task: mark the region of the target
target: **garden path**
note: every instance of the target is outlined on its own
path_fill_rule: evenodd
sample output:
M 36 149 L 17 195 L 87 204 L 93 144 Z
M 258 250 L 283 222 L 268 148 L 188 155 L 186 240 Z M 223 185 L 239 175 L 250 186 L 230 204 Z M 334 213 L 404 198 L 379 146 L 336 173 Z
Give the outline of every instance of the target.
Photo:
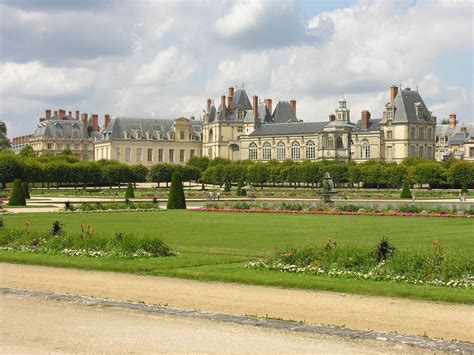
M 470 305 L 451 304 L 393 298 L 366 296 L 327 292 L 288 289 L 215 282 L 204 282 L 154 276 L 136 275 L 121 273 L 77 270 L 38 266 L 0 263 L 0 285 L 6 287 L 90 296 L 120 300 L 166 305 L 170 307 L 201 310 L 238 315 L 254 315 L 260 317 L 272 317 L 321 324 L 335 325 L 355 329 L 367 329 L 401 333 L 411 335 L 426 335 L 433 338 L 474 342 L 474 307 Z

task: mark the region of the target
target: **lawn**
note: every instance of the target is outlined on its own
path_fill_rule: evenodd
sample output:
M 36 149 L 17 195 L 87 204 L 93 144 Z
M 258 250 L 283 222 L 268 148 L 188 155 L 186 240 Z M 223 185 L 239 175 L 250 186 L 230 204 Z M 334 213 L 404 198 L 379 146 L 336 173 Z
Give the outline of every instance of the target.
M 328 238 L 337 239 L 339 245 L 359 244 L 373 246 L 384 236 L 388 237 L 399 250 L 408 249 L 431 250 L 434 238 L 450 253 L 465 253 L 472 254 L 474 249 L 472 220 L 441 218 L 314 215 L 215 213 L 182 211 L 161 211 L 155 212 L 87 214 L 40 214 L 3 216 L 6 226 L 25 228 L 24 221 L 28 219 L 30 229 L 49 230 L 53 221 L 58 220 L 64 224 L 65 230 L 79 230 L 81 223 L 93 225 L 98 233 L 112 234 L 119 232 L 158 236 L 182 255 L 177 257 L 132 259 L 73 257 L 24 253 L 0 252 L 0 261 L 15 262 L 140 273 L 207 280 L 214 280 L 356 293 L 415 298 L 439 301 L 474 303 L 473 291 L 469 289 L 451 289 L 442 287 L 410 285 L 360 280 L 340 279 L 300 274 L 289 274 L 270 271 L 252 270 L 243 268 L 246 262 L 271 255 L 278 249 L 288 246 L 312 244 L 323 246 Z

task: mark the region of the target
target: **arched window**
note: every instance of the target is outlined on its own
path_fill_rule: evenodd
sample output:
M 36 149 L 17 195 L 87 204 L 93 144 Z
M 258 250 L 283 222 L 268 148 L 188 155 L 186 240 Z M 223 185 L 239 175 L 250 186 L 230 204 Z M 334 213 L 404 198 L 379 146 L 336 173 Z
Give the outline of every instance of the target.
M 285 160 L 286 158 L 286 148 L 284 143 L 283 142 L 279 142 L 277 146 L 277 160 Z
M 298 142 L 293 142 L 291 145 L 291 159 L 295 160 L 299 160 L 300 158 L 300 146 Z
M 364 159 L 370 159 L 370 145 L 368 141 L 367 140 L 363 140 L 361 143 L 361 158 Z
M 257 147 L 255 143 L 251 143 L 249 146 L 249 159 L 252 160 L 257 160 Z
M 306 144 L 306 153 L 305 155 L 306 159 L 315 159 L 316 157 L 316 152 L 315 145 L 313 141 L 308 141 Z
M 336 148 L 338 149 L 343 148 L 343 142 L 342 137 L 337 137 L 336 142 Z
M 331 149 L 335 148 L 334 147 L 334 141 L 333 137 L 328 137 L 327 140 L 327 144 L 326 148 Z
M 272 159 L 272 156 L 271 147 L 270 143 L 267 142 L 263 144 L 263 160 L 268 160 Z
M 208 156 L 211 160 L 213 157 L 212 147 L 209 147 L 208 150 Z
M 210 128 L 209 133 L 208 141 L 213 141 L 213 129 L 211 129 Z

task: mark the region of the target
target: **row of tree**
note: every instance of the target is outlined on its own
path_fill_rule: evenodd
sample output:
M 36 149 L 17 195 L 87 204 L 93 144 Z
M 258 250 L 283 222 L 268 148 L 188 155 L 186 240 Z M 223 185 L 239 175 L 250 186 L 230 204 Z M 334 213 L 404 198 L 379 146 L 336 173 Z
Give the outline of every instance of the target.
M 154 165 L 149 169 L 141 165 L 126 165 L 113 160 L 81 161 L 66 152 L 59 155 L 47 155 L 36 157 L 25 154 L 16 155 L 4 149 L 0 153 L 0 182 L 3 186 L 17 179 L 33 183 L 40 183 L 48 187 L 73 186 L 77 187 L 96 186 L 111 186 L 129 182 L 135 183 L 149 181 L 168 184 L 172 179 L 173 173 L 178 172 L 184 181 L 191 181 L 228 186 L 242 182 L 260 186 L 268 185 L 277 186 L 318 186 L 325 172 L 329 172 L 336 185 L 363 185 L 367 187 L 389 187 L 400 188 L 406 179 L 411 183 L 427 184 L 431 187 L 466 186 L 474 187 L 474 163 L 454 160 L 441 163 L 430 160 L 409 158 L 400 164 L 377 161 L 370 161 L 363 163 L 327 161 L 316 162 L 270 161 L 265 163 L 246 161 L 232 161 L 220 158 L 211 160 L 205 157 L 194 157 L 185 166 L 165 163 Z

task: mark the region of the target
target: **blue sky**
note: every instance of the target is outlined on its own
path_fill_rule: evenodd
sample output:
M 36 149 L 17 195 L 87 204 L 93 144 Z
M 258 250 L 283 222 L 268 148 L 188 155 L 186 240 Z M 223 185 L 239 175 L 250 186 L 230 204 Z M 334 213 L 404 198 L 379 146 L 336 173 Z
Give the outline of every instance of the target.
M 274 100 L 297 99 L 297 117 L 306 121 L 323 121 L 334 111 L 339 95 L 343 92 L 351 110 L 351 121 L 357 121 L 362 110 L 369 109 L 374 117 L 380 117 L 388 98 L 389 87 L 393 84 L 418 88 L 428 107 L 439 119 L 446 118 L 450 112 L 456 112 L 460 121 L 473 122 L 473 5 L 468 1 L 428 0 L 398 1 L 392 0 L 323 1 L 278 0 L 166 1 L 134 1 L 0 0 L 0 120 L 7 122 L 9 137 L 32 133 L 45 109 L 59 109 L 111 115 L 171 118 L 201 114 L 207 98 L 218 99 L 232 85 L 244 83 L 249 96 L 270 97 Z

